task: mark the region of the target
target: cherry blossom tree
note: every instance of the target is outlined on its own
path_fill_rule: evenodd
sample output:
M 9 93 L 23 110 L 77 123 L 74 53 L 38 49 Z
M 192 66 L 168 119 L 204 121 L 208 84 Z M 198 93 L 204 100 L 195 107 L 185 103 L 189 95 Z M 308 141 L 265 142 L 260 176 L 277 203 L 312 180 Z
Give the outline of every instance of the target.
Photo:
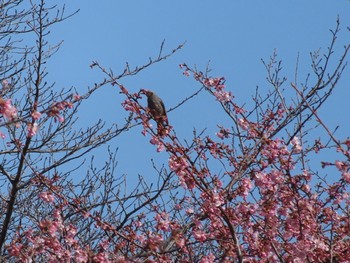
M 180 64 L 180 72 L 199 86 L 191 96 L 185 98 L 169 111 L 175 110 L 200 93 L 207 93 L 221 108 L 231 126 L 218 126 L 215 136 L 195 131 L 192 139 L 177 137 L 175 126 L 152 127 L 152 114 L 144 104 L 145 95 L 143 91 L 133 92 L 120 81 L 125 77 L 131 76 L 167 58 L 180 49 L 182 44 L 165 55 L 162 44 L 158 56 L 149 60 L 147 64 L 132 69 L 127 65 L 122 73 L 116 74 L 96 61 L 90 67 L 104 74 L 104 79 L 88 88 L 85 93 L 79 94 L 73 89 L 54 91 L 53 84 L 45 82 L 46 72 L 44 65 L 58 49 L 60 45 L 49 46 L 46 40 L 51 25 L 62 22 L 74 14 L 65 14 L 64 7 L 50 7 L 42 0 L 17 13 L 23 1 L 9 0 L 2 3 L 0 34 L 2 42 L 0 62 L 2 88 L 0 94 L 1 136 L 4 143 L 0 153 L 1 211 L 0 251 L 1 261 L 14 262 L 263 262 L 347 262 L 350 254 L 350 215 L 349 211 L 350 157 L 350 138 L 337 138 L 318 113 L 337 86 L 347 64 L 346 60 L 350 45 L 338 46 L 336 40 L 341 35 L 339 19 L 331 33 L 330 45 L 324 54 L 317 52 L 311 53 L 311 68 L 306 80 L 288 83 L 282 73 L 282 63 L 274 53 L 268 61 L 263 61 L 271 89 L 266 93 L 256 90 L 251 109 L 243 105 L 230 88 L 226 86 L 224 77 L 211 76 L 209 68 L 201 71 L 186 64 Z M 156 186 L 150 185 L 140 176 L 138 184 L 132 191 L 126 191 L 123 176 L 118 176 L 115 171 L 118 158 L 114 151 L 109 151 L 108 158 L 103 167 L 95 167 L 93 160 L 83 179 L 76 183 L 71 177 L 82 170 L 75 162 L 109 141 L 139 125 L 143 127 L 140 135 L 154 146 L 156 151 L 167 154 L 169 162 L 160 168 L 153 167 L 158 179 Z M 101 120 L 87 129 L 79 129 L 74 125 L 82 103 L 91 103 L 96 92 L 105 85 L 113 85 L 125 99 L 121 106 L 129 116 L 124 123 L 107 127 Z M 12 36 L 35 35 L 34 45 L 22 47 Z M 313 161 L 319 152 L 334 153 L 339 157 L 333 160 Z M 286 91 L 287 87 L 295 92 L 292 98 Z M 320 130 L 328 134 L 322 138 L 317 135 Z

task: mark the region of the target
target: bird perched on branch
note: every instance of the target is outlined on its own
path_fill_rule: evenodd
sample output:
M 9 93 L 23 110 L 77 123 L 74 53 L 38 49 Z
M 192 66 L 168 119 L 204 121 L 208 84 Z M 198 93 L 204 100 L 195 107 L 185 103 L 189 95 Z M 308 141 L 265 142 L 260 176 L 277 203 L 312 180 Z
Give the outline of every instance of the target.
M 152 117 L 157 123 L 157 129 L 159 134 L 164 135 L 165 135 L 165 127 L 169 125 L 165 107 L 163 101 L 152 91 L 144 89 L 140 91 L 147 96 L 147 99 L 149 111 Z

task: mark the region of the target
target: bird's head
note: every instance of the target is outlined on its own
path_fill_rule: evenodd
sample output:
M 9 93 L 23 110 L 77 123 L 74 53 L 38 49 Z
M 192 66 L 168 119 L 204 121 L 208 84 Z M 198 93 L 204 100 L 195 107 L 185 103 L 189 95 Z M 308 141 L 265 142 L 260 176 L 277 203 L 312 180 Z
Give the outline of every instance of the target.
M 149 90 L 143 89 L 141 89 L 140 92 L 141 94 L 145 94 L 148 98 L 149 97 L 153 95 L 153 92 Z

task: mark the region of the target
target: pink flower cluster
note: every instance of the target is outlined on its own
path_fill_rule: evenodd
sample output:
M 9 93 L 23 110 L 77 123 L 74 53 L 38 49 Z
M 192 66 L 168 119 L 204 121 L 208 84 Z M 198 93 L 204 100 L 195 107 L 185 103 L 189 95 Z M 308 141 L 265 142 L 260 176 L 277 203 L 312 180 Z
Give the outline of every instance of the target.
M 49 262 L 69 262 L 74 259 L 74 262 L 87 262 L 88 258 L 87 250 L 80 246 L 75 236 L 77 232 L 76 228 L 72 224 L 66 225 L 63 221 L 62 215 L 58 209 L 53 212 L 53 219 L 44 219 L 39 222 L 37 231 L 30 229 L 26 231 L 15 239 L 12 242 L 8 247 L 8 251 L 10 255 L 19 259 L 23 262 L 28 262 L 29 259 L 44 255 Z
M 48 203 L 53 203 L 54 199 L 54 197 L 52 193 L 48 192 L 42 192 L 39 196 L 42 200 Z
M 170 156 L 169 161 L 169 165 L 170 169 L 176 173 L 179 177 L 181 183 L 183 187 L 190 189 L 193 189 L 195 186 L 195 181 L 193 177 L 193 175 L 190 171 L 191 167 L 189 166 L 188 162 L 185 157 Z
M 64 117 L 60 115 L 62 111 L 67 110 L 65 109 L 70 109 L 73 107 L 73 103 L 71 102 L 65 101 L 61 101 L 63 102 L 58 102 L 53 104 L 47 113 L 48 116 L 50 117 L 54 117 L 55 121 L 58 120 L 59 122 L 63 122 L 64 121 Z
M 219 101 L 223 103 L 230 102 L 233 98 L 233 96 L 231 92 L 225 91 L 225 83 L 224 85 L 225 80 L 222 76 L 221 78 L 205 78 L 203 81 L 203 83 L 207 88 L 212 89 L 213 89 L 213 93 L 217 99 Z
M 323 163 L 323 169 L 331 165 L 334 175 L 330 183 L 306 165 L 308 151 L 318 151 L 323 147 L 303 148 L 303 137 L 292 137 L 290 144 L 274 135 L 274 131 L 283 118 L 285 113 L 281 106 L 263 112 L 254 123 L 251 119 L 251 114 L 231 102 L 232 95 L 225 91 L 224 78 L 207 78 L 183 65 L 186 75 L 192 73 L 225 107 L 235 124 L 233 128 L 220 127 L 214 138 L 197 136 L 189 143 L 182 145 L 176 135 L 163 138 L 153 135 L 149 142 L 156 146 L 158 152 L 166 150 L 169 155 L 168 166 L 177 175 L 180 183 L 169 190 L 159 189 L 154 199 L 151 194 L 141 194 L 140 203 L 131 201 L 131 213 L 125 209 L 125 224 L 119 228 L 119 218 L 103 221 L 104 215 L 85 209 L 83 199 L 67 200 L 64 195 L 56 194 L 61 190 L 59 185 L 53 186 L 58 180 L 50 180 L 40 175 L 33 179 L 33 186 L 38 184 L 48 186 L 39 196 L 43 204 L 55 208 L 53 215 L 37 221 L 33 228 L 19 233 L 8 247 L 9 254 L 19 260 L 40 256 L 52 262 L 173 262 L 189 262 L 189 258 L 196 262 L 331 262 L 348 262 L 350 223 L 349 225 L 350 139 L 338 146 L 338 152 L 344 155 L 346 159 Z M 92 225 L 106 235 L 99 239 L 95 250 L 79 242 L 79 228 L 75 225 L 64 222 L 63 208 L 66 205 L 84 218 L 92 221 Z M 144 124 L 144 135 L 150 128 L 145 111 L 138 101 L 138 94 L 131 94 L 121 85 L 121 91 L 127 97 L 122 106 Z M 61 111 L 70 105 L 55 105 L 57 109 L 50 115 L 58 118 Z M 34 121 L 40 118 L 40 113 L 35 112 L 31 115 Z M 315 178 L 321 178 L 317 186 L 313 188 Z M 33 133 L 34 123 L 29 131 Z
M 183 75 L 188 76 L 190 76 L 190 72 L 191 72 L 196 80 L 201 82 L 207 89 L 209 89 L 219 102 L 224 103 L 226 103 L 230 102 L 233 98 L 232 92 L 228 91 L 225 91 L 225 78 L 223 77 L 215 78 L 209 77 L 205 77 L 202 72 L 197 72 L 192 69 L 189 67 L 184 63 L 180 64 L 180 68 L 184 70 Z
M 0 98 L 0 115 L 1 113 L 4 117 L 5 118 L 11 121 L 15 120 L 17 117 L 17 109 L 11 104 L 11 100 L 10 99 L 6 100 Z
M 229 138 L 230 138 L 230 133 L 229 129 L 221 127 L 219 131 L 219 132 L 216 133 L 216 134 L 220 139 Z
M 179 66 L 182 70 L 184 68 L 185 69 L 183 73 L 183 75 L 188 77 L 189 75 L 190 77 L 190 72 L 186 65 L 187 64 L 180 64 Z
M 37 133 L 39 128 L 38 123 L 34 122 L 32 125 L 32 123 L 28 123 L 27 128 L 28 133 L 27 135 L 28 137 L 32 137 Z
M 165 150 L 165 146 L 163 141 L 159 139 L 159 137 L 157 136 L 153 136 L 151 140 L 150 139 L 150 143 L 157 146 L 157 152 L 160 152 Z

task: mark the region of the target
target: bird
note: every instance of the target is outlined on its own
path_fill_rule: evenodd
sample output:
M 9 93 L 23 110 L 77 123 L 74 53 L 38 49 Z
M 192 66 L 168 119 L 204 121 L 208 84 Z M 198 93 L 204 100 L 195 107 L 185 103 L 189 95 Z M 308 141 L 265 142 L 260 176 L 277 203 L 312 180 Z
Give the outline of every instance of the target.
M 166 110 L 163 102 L 161 98 L 151 90 L 145 90 L 143 89 L 142 91 L 147 97 L 148 108 L 150 113 L 152 117 L 157 123 L 157 129 L 159 134 L 164 135 L 164 129 L 169 125 Z

